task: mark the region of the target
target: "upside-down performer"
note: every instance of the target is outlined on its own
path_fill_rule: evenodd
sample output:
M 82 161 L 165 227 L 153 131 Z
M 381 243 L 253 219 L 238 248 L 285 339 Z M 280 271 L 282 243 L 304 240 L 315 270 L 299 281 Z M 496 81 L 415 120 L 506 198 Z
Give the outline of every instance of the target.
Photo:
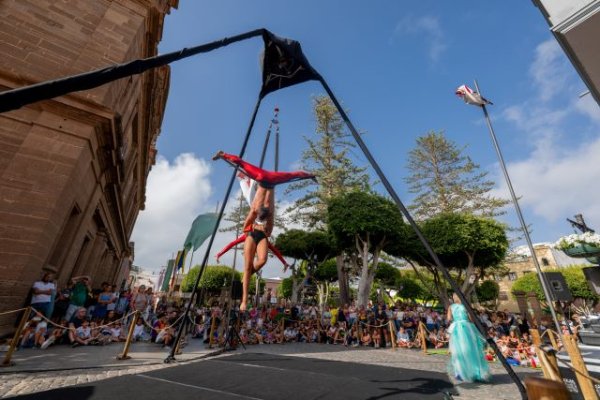
M 274 201 L 274 187 L 280 184 L 306 179 L 315 179 L 315 175 L 302 171 L 280 172 L 265 170 L 243 160 L 237 156 L 219 151 L 212 160 L 222 159 L 234 167 L 238 167 L 241 172 L 258 183 L 258 187 L 244 224 L 243 232 L 247 234 L 244 243 L 244 272 L 242 281 L 243 285 L 242 298 L 240 306 L 240 311 L 245 311 L 247 307 L 247 301 L 250 278 L 253 273 L 258 271 L 266 264 L 269 245 L 269 238 L 273 230 L 275 210 Z
M 478 381 L 483 382 L 489 381 L 491 376 L 488 363 L 484 356 L 486 341 L 482 336 L 475 326 L 470 320 L 465 307 L 459 302 L 461 301 L 455 293 L 453 297 L 454 303 L 448 308 L 448 321 L 453 321 L 447 331 L 450 333 L 449 350 L 451 354 L 450 364 L 453 370 L 455 378 L 460 381 L 470 382 L 474 382 Z

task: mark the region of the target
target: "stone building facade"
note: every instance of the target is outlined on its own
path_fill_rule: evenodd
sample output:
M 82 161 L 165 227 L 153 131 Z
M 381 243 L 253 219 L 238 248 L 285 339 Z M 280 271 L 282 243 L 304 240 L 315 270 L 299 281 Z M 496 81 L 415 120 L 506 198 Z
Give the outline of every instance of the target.
M 503 265 L 508 269 L 508 273 L 504 276 L 496 279 L 499 285 L 499 310 L 507 309 L 511 311 L 519 311 L 516 299 L 511 295 L 511 291 L 514 281 L 526 274 L 531 273 L 536 273 L 536 269 L 531 256 L 527 248 L 522 247 L 508 256 Z M 554 269 L 571 265 L 579 265 L 588 263 L 583 259 L 577 259 L 569 257 L 564 252 L 554 249 L 551 244 L 544 243 L 534 245 L 534 249 L 540 266 L 542 271 Z
M 155 143 L 159 133 L 169 88 L 169 67 L 163 67 L 89 90 L 29 105 L 18 110 L 0 114 L 0 312 L 22 307 L 33 281 L 39 279 L 44 271 L 54 272 L 60 286 L 73 276 L 90 275 L 95 286 L 105 280 L 118 285 L 127 277 L 133 250 L 129 239 L 139 211 L 144 209 L 146 178 L 155 160 Z M 9 90 L 40 82 L 89 71 L 113 64 L 156 55 L 165 17 L 179 0 L 5 0 L 0 3 L 0 90 Z M 8 330 L 15 316 L 0 317 L 0 333 Z

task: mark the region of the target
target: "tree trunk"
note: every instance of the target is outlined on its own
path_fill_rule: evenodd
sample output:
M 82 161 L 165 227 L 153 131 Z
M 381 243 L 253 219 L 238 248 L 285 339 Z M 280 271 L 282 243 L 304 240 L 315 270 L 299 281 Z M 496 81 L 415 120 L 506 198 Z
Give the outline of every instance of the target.
M 434 283 L 440 302 L 444 307 L 445 310 L 450 306 L 450 302 L 443 279 L 441 281 L 438 270 L 434 267 L 430 267 L 430 271 L 432 274 L 434 279 Z
M 373 252 L 373 257 L 370 264 L 369 261 L 369 253 L 370 243 L 369 237 L 368 233 L 365 242 L 357 236 L 356 241 L 356 246 L 362 261 L 360 281 L 359 282 L 357 305 L 368 307 L 369 295 L 372 288 L 379 257 L 384 241 L 383 241 L 376 246 Z
M 472 292 L 470 291 L 474 288 L 477 281 L 477 276 L 474 277 L 473 283 L 470 282 L 471 278 L 471 275 L 475 274 L 474 257 L 471 253 L 466 253 L 469 262 L 466 270 L 464 280 L 461 288 L 462 292 L 466 294 Z
M 292 282 L 292 287 L 291 302 L 296 305 L 299 301 L 300 288 L 302 283 L 303 282 L 296 277 L 293 277 Z
M 336 256 L 336 261 L 338 280 L 340 301 L 340 305 L 349 304 L 350 302 L 350 297 L 349 284 L 348 273 L 345 267 L 344 254 Z

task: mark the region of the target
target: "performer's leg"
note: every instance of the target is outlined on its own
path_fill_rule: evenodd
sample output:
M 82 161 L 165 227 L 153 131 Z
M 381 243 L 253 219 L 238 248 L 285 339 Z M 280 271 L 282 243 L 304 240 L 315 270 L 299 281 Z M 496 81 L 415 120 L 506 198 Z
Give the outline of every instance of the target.
M 256 251 L 256 245 L 253 238 L 249 234 L 245 240 L 244 247 L 244 269 L 242 281 L 243 286 L 242 289 L 242 297 L 240 307 L 240 311 L 245 311 L 247 308 L 247 302 L 250 280 L 252 273 L 253 275 L 254 268 L 253 264 Z
M 254 272 L 257 272 L 266 264 L 268 255 L 268 243 L 269 245 L 268 239 L 264 238 L 266 239 L 260 241 L 256 246 L 256 255 L 257 257 L 253 264 L 253 268 Z
M 234 166 L 238 166 L 246 175 L 260 184 L 267 187 L 272 187 L 276 185 L 292 181 L 307 179 L 315 179 L 315 175 L 304 171 L 281 172 L 277 172 L 265 170 L 247 162 L 237 156 L 220 151 L 212 158 L 215 160 L 220 158 Z

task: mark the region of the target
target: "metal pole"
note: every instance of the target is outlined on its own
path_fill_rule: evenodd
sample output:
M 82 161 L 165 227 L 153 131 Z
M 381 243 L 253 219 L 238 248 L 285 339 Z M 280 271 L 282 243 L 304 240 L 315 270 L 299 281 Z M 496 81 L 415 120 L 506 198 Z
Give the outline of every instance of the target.
M 137 321 L 140 316 L 140 312 L 139 311 L 135 311 L 134 316 L 131 321 L 131 324 L 129 328 L 128 335 L 125 342 L 123 352 L 115 358 L 119 360 L 126 360 L 131 358 L 128 354 L 129 349 L 132 341 L 135 328 L 136 324 Z
M 417 236 L 434 262 L 437 268 L 448 282 L 461 301 L 476 327 L 486 339 L 488 344 L 495 352 L 499 360 L 517 387 L 523 399 L 527 399 L 526 389 L 521 381 L 504 357 L 493 339 L 489 337 L 479 318 L 471 306 L 466 297 L 447 269 L 433 250 L 431 246 L 424 236 L 409 212 L 402 202 L 361 137 L 326 82 L 323 77 L 319 76 L 319 80 L 333 102 L 356 142 L 371 165 L 389 194 L 414 231 Z
M 0 113 L 17 109 L 31 103 L 64 95 L 70 93 L 94 88 L 118 79 L 141 73 L 153 68 L 159 67 L 188 57 L 207 52 L 241 41 L 255 37 L 265 35 L 268 31 L 262 28 L 190 48 L 184 48 L 174 52 L 143 59 L 138 59 L 121 64 L 113 65 L 92 71 L 55 80 L 42 82 L 32 85 L 0 93 Z
M 509 176 L 502 153 L 500 148 L 485 105 L 481 105 L 488 129 L 504 175 L 515 209 L 529 249 L 547 302 L 550 309 L 553 320 L 557 329 L 558 334 L 561 335 L 561 329 L 552 302 L 552 298 L 548 289 L 548 284 L 546 279 L 542 272 L 522 213 Z M 474 81 L 477 93 L 481 94 L 477 81 Z
M 31 313 L 31 308 L 30 306 L 26 308 L 13 337 L 13 338 L 1 365 L 3 367 L 11 366 L 15 364 L 11 362 L 12 355 L 14 351 L 19 345 L 19 339 L 27 321 L 28 321 Z

